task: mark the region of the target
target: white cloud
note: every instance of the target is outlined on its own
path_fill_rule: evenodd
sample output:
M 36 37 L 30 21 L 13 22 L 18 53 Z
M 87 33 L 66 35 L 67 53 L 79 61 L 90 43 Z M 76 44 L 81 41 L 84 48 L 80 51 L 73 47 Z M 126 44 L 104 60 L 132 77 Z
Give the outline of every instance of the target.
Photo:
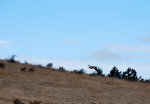
M 12 42 L 1 40 L 0 41 L 0 47 L 6 47 L 10 45 L 11 43 Z
M 96 52 L 95 52 L 91 55 L 94 59 L 95 58 L 102 60 L 117 60 L 121 58 L 121 55 L 106 49 L 101 49 L 103 50 L 100 50 Z

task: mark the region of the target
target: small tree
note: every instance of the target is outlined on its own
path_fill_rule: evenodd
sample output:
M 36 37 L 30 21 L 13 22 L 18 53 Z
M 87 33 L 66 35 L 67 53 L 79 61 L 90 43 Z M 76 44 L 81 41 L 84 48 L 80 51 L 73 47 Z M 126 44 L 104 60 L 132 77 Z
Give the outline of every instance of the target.
M 89 65 L 90 70 L 91 69 L 94 69 L 97 73 L 97 75 L 105 76 L 103 74 L 103 70 L 102 69 L 95 66 L 93 66 Z
M 128 68 L 127 71 L 123 72 L 122 78 L 125 79 L 134 80 L 138 80 L 137 73 L 134 69 Z
M 109 77 L 120 78 L 122 77 L 121 71 L 118 70 L 116 66 L 114 66 L 112 70 L 111 69 L 110 74 L 108 74 Z
M 53 67 L 53 63 L 49 63 L 46 65 L 48 68 L 52 68 Z
M 15 60 L 16 55 L 12 55 L 8 60 L 8 62 L 13 63 L 17 62 Z
M 64 67 L 59 67 L 59 71 L 60 70 L 64 71 L 65 70 Z

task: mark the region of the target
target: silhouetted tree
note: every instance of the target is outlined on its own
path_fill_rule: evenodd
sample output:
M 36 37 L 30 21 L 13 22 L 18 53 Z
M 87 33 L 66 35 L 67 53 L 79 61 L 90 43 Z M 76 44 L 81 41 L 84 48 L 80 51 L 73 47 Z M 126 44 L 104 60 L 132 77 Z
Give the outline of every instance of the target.
M 137 73 L 134 69 L 128 68 L 127 71 L 123 72 L 122 78 L 125 79 L 134 80 L 138 80 Z
M 17 62 L 15 60 L 16 55 L 12 55 L 8 60 L 8 62 L 13 63 Z
M 64 71 L 65 70 L 64 67 L 59 67 L 59 71 L 60 70 Z
M 118 78 L 122 78 L 122 76 L 121 71 L 118 70 L 116 66 L 115 65 L 108 75 L 110 77 Z
M 102 69 L 95 66 L 93 66 L 89 65 L 90 70 L 91 69 L 94 69 L 97 73 L 97 75 L 106 76 L 102 74 L 104 73 L 103 72 Z
M 53 67 L 53 63 L 48 63 L 47 66 L 48 68 L 52 68 Z

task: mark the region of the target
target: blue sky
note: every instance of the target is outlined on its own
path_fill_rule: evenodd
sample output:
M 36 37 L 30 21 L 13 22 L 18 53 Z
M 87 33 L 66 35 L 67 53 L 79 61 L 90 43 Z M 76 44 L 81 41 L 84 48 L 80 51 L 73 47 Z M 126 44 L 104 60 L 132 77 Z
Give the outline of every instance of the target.
M 124 70 L 130 67 L 134 68 L 142 75 L 146 78 L 150 76 L 149 66 L 150 60 L 150 12 L 150 1 L 146 0 L 143 1 L 139 0 L 73 0 L 33 0 L 1 0 L 0 3 L 0 57 L 2 58 L 7 57 L 13 54 L 16 54 L 18 59 L 22 61 L 27 60 L 33 63 L 38 63 L 45 64 L 51 61 L 58 67 L 59 65 L 70 69 L 81 68 L 85 68 L 86 70 L 88 64 L 91 64 L 103 67 L 104 72 L 108 72 L 114 65 L 118 66 L 120 70 Z

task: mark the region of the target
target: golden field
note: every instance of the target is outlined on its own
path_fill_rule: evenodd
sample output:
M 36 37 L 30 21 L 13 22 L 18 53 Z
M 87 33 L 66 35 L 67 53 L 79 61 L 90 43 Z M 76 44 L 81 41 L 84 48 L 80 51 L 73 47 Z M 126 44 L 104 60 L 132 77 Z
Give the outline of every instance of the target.
M 0 60 L 0 63 L 4 63 L 5 64 L 5 68 L 0 68 L 0 104 L 13 104 L 13 100 L 16 98 L 20 100 L 25 104 L 29 104 L 29 101 L 39 101 L 43 102 L 40 104 L 150 104 L 150 83 L 134 82 L 133 82 L 117 79 L 105 77 L 95 76 L 91 76 L 84 74 L 76 74 L 76 73 L 59 70 L 54 69 L 46 68 L 39 66 L 26 64 L 16 63 L 10 63 L 5 60 Z M 29 68 L 33 67 L 36 70 L 33 72 L 26 71 L 22 72 L 20 69 L 24 67 Z

